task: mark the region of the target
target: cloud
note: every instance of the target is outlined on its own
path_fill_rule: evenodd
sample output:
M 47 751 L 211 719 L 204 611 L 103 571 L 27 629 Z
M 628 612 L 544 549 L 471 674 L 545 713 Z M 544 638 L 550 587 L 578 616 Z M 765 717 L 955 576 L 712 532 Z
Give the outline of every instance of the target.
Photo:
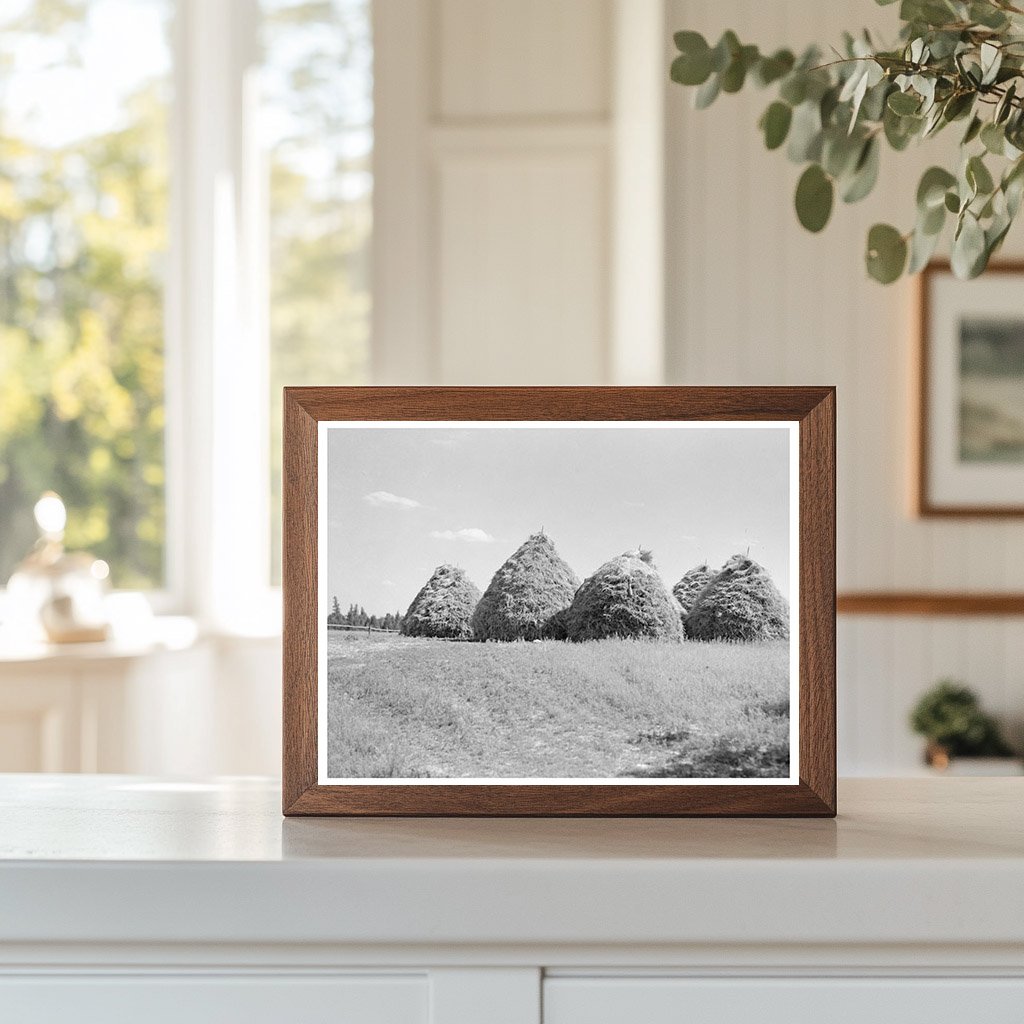
M 413 499 L 396 495 L 386 491 L 377 491 L 364 495 L 363 500 L 373 507 L 384 507 L 407 510 L 423 507 L 420 502 Z
M 637 508 L 646 508 L 646 502 L 642 501 L 623 500 L 623 504 L 628 507 Z
M 390 588 L 396 587 L 396 585 L 393 580 L 387 579 L 383 579 L 383 586 Z
M 458 530 L 431 531 L 430 536 L 435 539 L 454 541 L 463 541 L 471 543 L 493 543 L 497 539 L 481 529 L 475 528 L 465 528 Z

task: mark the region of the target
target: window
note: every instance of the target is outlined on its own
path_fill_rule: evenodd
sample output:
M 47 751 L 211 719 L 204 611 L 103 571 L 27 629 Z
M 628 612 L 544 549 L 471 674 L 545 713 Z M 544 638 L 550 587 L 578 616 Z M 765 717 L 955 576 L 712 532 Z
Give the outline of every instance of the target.
M 365 382 L 369 361 L 373 45 L 370 0 L 7 0 L 0 10 L 0 524 L 0 587 L 35 539 L 31 508 L 43 490 L 58 490 L 69 508 L 67 544 L 106 559 L 115 587 L 171 592 L 171 605 L 222 623 L 254 620 L 277 580 L 280 555 L 280 391 L 285 384 Z
M 33 0 L 7 0 L 0 16 L 0 518 L 0 584 L 36 539 L 31 509 L 43 490 L 57 489 L 69 507 L 68 545 L 91 550 L 110 564 L 113 582 L 120 587 L 155 588 L 164 580 L 164 357 L 162 268 L 168 240 L 168 122 L 171 76 L 168 0 L 84 0 L 76 5 Z
M 271 446 L 271 565 L 276 583 L 280 562 L 281 389 L 284 385 L 365 383 L 368 375 L 370 315 L 369 255 L 372 193 L 372 45 L 369 0 L 263 0 L 262 124 L 269 161 L 269 259 L 270 263 L 269 358 Z

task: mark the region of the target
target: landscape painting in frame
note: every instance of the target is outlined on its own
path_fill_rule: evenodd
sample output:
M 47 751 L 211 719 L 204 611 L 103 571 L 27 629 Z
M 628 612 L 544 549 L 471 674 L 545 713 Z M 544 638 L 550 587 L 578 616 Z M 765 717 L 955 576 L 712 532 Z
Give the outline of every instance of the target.
M 458 784 L 798 785 L 798 423 L 785 421 L 640 422 L 326 422 L 318 423 L 318 782 L 323 785 Z
M 1021 303 L 1024 267 L 995 263 L 982 278 L 960 282 L 945 265 L 930 266 L 923 279 L 923 311 L 921 333 L 921 391 L 920 510 L 925 515 L 1024 515 L 1024 310 Z

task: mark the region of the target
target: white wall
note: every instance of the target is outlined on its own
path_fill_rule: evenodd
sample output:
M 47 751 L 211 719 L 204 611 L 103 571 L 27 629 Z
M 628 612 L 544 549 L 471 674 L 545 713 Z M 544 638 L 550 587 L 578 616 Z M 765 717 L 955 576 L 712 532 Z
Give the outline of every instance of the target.
M 662 308 L 660 291 L 627 286 L 638 267 L 650 266 L 649 278 L 661 280 L 661 192 L 621 188 L 637 167 L 660 175 L 663 19 L 658 0 L 380 0 L 375 7 L 376 80 L 374 377 L 378 382 L 470 384 L 588 384 L 620 379 L 657 381 L 661 375 Z M 616 46 L 625 37 L 643 58 L 635 67 L 617 57 Z M 629 265 L 616 265 L 616 245 L 624 237 L 631 238 Z M 633 358 L 619 359 L 626 329 Z M 628 17 L 628 32 L 617 32 L 618 22 Z
M 839 585 L 841 590 L 1021 590 L 1024 573 L 1024 525 L 1019 521 L 921 521 L 909 513 L 913 285 L 907 281 L 885 289 L 866 278 L 861 260 L 868 226 L 882 219 L 910 228 L 917 180 L 925 166 L 944 159 L 951 141 L 941 137 L 905 154 L 884 153 L 879 192 L 854 207 L 839 204 L 831 224 L 817 237 L 807 233 L 796 223 L 791 196 L 800 170 L 780 152 L 765 152 L 755 123 L 771 97 L 758 89 L 719 98 L 708 111 L 692 110 L 692 90 L 667 86 L 667 316 L 669 381 L 690 384 L 836 384 L 839 410 Z M 839 623 L 840 767 L 844 773 L 899 773 L 915 766 L 920 747 L 905 726 L 908 709 L 922 690 L 944 674 L 966 679 L 995 711 L 1008 715 L 1018 731 L 1024 714 L 1024 619 L 841 618 Z M 877 38 L 894 38 L 895 8 L 878 9 L 868 0 L 776 0 L 770 4 L 749 0 L 668 0 L 668 29 L 693 28 L 716 40 L 725 27 L 766 48 L 836 42 L 843 28 L 886 26 Z M 1006 254 L 1022 253 L 1021 232 L 1009 237 Z

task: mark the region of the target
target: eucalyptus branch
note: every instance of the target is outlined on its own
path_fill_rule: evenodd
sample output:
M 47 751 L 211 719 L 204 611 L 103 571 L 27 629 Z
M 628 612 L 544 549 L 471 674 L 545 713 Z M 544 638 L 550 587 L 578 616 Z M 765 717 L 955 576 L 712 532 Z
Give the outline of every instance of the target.
M 794 197 L 799 223 L 812 232 L 823 230 L 831 216 L 837 194 L 846 203 L 858 202 L 872 192 L 880 172 L 879 152 L 884 142 L 898 152 L 960 120 L 965 126 L 957 168 L 930 167 L 922 177 L 917 192 L 915 225 L 907 232 L 879 223 L 869 231 L 866 258 L 867 273 L 884 284 L 923 268 L 932 257 L 949 219 L 954 222 L 952 265 L 959 277 L 980 275 L 1004 239 L 1021 206 L 1024 190 L 1024 29 L 1014 16 L 1024 17 L 1024 10 L 1008 0 L 901 0 L 899 46 L 889 50 L 876 48 L 867 33 L 857 39 L 847 34 L 842 48 L 831 48 L 837 59 L 823 62 L 816 47 L 798 57 L 786 49 L 767 55 L 727 30 L 713 47 L 699 33 L 684 31 L 675 35 L 679 56 L 672 62 L 671 77 L 680 84 L 697 87 L 696 106 L 706 108 L 722 93 L 739 92 L 749 81 L 777 92 L 758 122 L 768 150 L 784 147 L 790 160 L 804 166 Z M 875 0 L 884 7 L 895 0 Z

